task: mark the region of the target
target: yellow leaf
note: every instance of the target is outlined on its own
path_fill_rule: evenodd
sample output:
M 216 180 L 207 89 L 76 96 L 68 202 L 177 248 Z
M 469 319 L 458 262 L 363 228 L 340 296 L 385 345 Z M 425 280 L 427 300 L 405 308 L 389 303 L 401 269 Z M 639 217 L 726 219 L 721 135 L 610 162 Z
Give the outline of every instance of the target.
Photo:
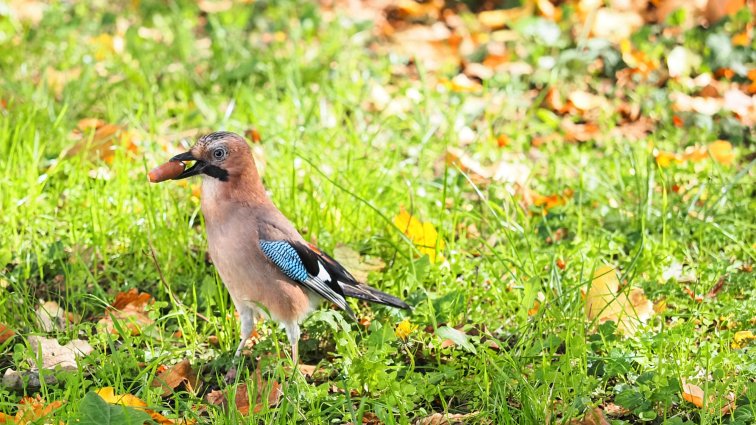
M 418 327 L 417 325 L 413 325 L 408 319 L 405 319 L 396 326 L 395 331 L 396 336 L 401 339 L 406 341 L 409 335 L 415 331 Z
M 632 288 L 628 293 L 619 291 L 619 282 L 614 266 L 605 265 L 600 267 L 595 271 L 593 280 L 586 297 L 586 316 L 590 319 L 598 319 L 598 322 L 613 321 L 617 323 L 617 329 L 626 334 L 631 335 L 638 331 L 638 326 L 648 320 L 654 313 L 652 302 L 647 299 L 641 288 Z
M 162 424 L 172 424 L 177 422 L 170 419 L 156 412 L 146 408 L 148 404 L 136 396 L 129 394 L 125 394 L 121 395 L 115 394 L 115 391 L 113 387 L 104 387 L 97 391 L 97 394 L 107 402 L 111 404 L 115 404 L 129 407 L 133 407 L 144 411 L 150 415 L 155 422 Z
M 107 402 L 111 404 L 116 404 L 131 407 L 143 408 L 147 406 L 147 404 L 136 396 L 129 394 L 119 395 L 115 394 L 115 389 L 112 387 L 104 387 L 97 391 L 97 394 Z
M 732 146 L 729 142 L 722 140 L 718 140 L 718 141 L 711 143 L 708 147 L 710 153 L 715 160 L 720 163 L 725 165 L 729 165 L 734 161 L 735 155 L 733 151 Z
M 750 331 L 740 331 L 736 332 L 733 338 L 733 341 L 730 346 L 734 349 L 738 349 L 742 348 L 751 342 L 751 341 L 756 340 L 756 336 L 753 332 L 749 330 Z
M 409 238 L 422 254 L 427 254 L 432 262 L 436 262 L 436 248 L 440 251 L 444 249 L 445 245 L 444 241 L 438 237 L 438 234 L 434 226 L 428 222 L 422 222 L 402 208 L 400 212 L 394 219 L 394 224 Z

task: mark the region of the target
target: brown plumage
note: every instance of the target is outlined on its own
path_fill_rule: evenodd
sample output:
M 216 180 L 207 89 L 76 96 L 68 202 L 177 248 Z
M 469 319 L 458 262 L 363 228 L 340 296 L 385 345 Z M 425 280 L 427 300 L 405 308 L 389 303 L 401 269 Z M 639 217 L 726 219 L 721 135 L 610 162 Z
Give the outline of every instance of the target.
M 325 298 L 352 315 L 344 297 L 348 296 L 402 308 L 410 308 L 407 304 L 397 298 L 358 282 L 345 269 L 329 256 L 306 242 L 287 218 L 276 208 L 267 195 L 260 179 L 248 144 L 238 135 L 228 132 L 215 132 L 200 138 L 190 151 L 172 158 L 172 161 L 196 161 L 194 165 L 179 175 L 176 180 L 198 174 L 203 176 L 201 206 L 205 220 L 209 252 L 219 274 L 230 294 L 241 319 L 241 341 L 236 351 L 237 357 L 254 327 L 258 315 L 265 314 L 283 325 L 292 346 L 292 357 L 296 363 L 300 323 Z

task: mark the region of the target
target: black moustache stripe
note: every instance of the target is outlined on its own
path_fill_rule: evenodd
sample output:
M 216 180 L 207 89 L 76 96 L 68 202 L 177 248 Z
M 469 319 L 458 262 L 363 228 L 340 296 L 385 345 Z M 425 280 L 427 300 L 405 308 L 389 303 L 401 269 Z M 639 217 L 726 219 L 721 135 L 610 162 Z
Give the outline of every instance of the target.
M 226 170 L 214 165 L 207 165 L 202 169 L 202 173 L 207 175 L 218 179 L 222 181 L 228 181 L 228 173 Z

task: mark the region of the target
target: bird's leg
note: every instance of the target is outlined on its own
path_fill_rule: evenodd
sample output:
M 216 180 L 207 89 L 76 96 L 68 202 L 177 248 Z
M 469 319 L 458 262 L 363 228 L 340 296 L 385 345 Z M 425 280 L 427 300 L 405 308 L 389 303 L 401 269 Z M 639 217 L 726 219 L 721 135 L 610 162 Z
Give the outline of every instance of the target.
M 240 319 L 241 340 L 235 352 L 232 368 L 227 371 L 225 378 L 226 383 L 231 383 L 235 381 L 237 372 L 237 366 L 241 356 L 242 351 L 250 335 L 255 328 L 257 312 L 247 306 L 241 304 L 236 306 L 239 313 Z
M 298 323 L 293 322 L 291 323 L 286 323 L 284 324 L 287 336 L 289 341 L 291 345 L 292 359 L 295 366 L 298 362 L 298 343 L 300 336 L 300 328 Z
M 248 308 L 243 309 L 239 310 L 240 320 L 241 340 L 235 353 L 235 357 L 239 357 L 245 345 L 247 340 L 255 328 L 256 322 L 256 314 L 253 310 Z

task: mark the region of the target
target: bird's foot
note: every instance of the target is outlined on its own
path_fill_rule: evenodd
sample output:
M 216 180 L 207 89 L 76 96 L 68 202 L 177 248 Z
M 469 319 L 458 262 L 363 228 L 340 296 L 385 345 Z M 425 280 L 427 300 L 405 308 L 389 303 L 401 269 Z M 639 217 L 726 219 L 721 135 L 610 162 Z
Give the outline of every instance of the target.
M 227 372 L 224 377 L 224 382 L 228 385 L 229 385 L 233 384 L 236 380 L 237 376 L 237 369 L 236 365 L 233 365 Z

